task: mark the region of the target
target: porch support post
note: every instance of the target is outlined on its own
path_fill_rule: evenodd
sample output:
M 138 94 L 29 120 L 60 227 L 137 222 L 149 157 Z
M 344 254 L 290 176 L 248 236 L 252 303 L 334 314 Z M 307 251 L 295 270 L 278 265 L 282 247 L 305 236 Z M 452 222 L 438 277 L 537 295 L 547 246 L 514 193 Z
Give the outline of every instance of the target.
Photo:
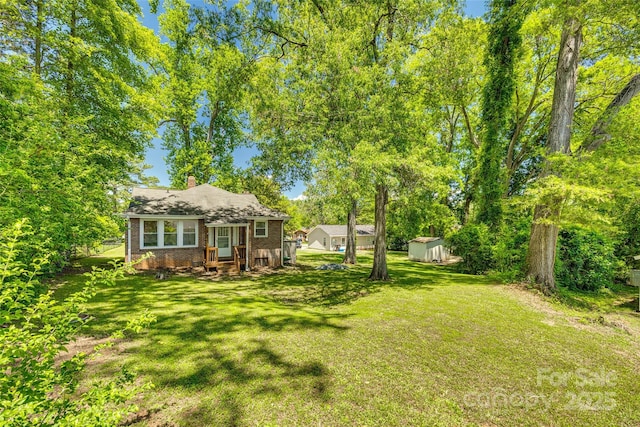
M 280 255 L 280 265 L 281 267 L 284 266 L 284 221 L 281 221 L 281 241 L 280 250 L 281 248 Z
M 132 242 L 131 241 L 132 234 L 131 227 L 131 219 L 127 217 L 127 257 L 126 262 L 131 262 L 131 255 L 132 251 L 131 246 Z
M 249 263 L 251 258 L 250 257 L 250 243 L 249 236 L 250 222 L 249 224 L 245 226 L 245 232 L 246 236 L 245 238 L 246 254 L 245 271 L 250 271 Z

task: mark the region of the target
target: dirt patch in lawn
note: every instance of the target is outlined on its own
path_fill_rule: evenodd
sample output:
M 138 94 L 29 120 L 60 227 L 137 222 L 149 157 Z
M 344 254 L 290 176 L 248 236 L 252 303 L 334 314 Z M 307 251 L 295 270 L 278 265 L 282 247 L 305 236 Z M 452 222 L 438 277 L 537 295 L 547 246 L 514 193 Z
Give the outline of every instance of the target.
M 625 313 L 613 313 L 581 312 L 568 310 L 566 311 L 554 306 L 554 304 L 549 298 L 538 291 L 530 288 L 525 284 L 513 284 L 502 287 L 504 291 L 511 295 L 524 304 L 547 316 L 542 322 L 551 326 L 567 324 L 576 328 L 603 333 L 624 333 L 640 340 L 640 323 L 627 318 L 630 316 Z
M 102 364 L 114 361 L 120 359 L 122 353 L 126 352 L 129 348 L 133 346 L 133 342 L 129 340 L 104 338 L 98 338 L 87 336 L 80 336 L 75 340 L 66 345 L 67 352 L 59 353 L 55 362 L 60 363 L 69 360 L 74 356 L 81 353 L 89 355 L 86 361 L 87 368 L 91 370 Z

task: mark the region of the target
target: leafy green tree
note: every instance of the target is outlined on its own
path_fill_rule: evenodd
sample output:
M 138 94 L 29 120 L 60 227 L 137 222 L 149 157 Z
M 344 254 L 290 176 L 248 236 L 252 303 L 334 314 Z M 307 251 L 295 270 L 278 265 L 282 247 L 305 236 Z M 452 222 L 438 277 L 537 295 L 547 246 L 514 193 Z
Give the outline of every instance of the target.
M 121 222 L 113 213 L 114 201 L 108 194 L 113 188 L 130 181 L 130 169 L 138 163 L 155 129 L 154 80 L 149 78 L 144 64 L 153 62 L 158 49 L 152 31 L 143 27 L 137 22 L 138 5 L 131 1 L 114 2 L 66 1 L 0 2 L 0 18 L 8 30 L 0 39 L 0 94 L 0 116 L 0 173 L 4 188 L 0 195 L 0 226 L 8 226 L 23 216 L 30 218 L 35 231 L 33 242 L 43 241 L 54 255 L 51 266 L 57 268 L 68 259 L 77 245 L 89 245 L 108 236 L 119 235 Z
M 505 172 L 503 168 L 506 144 L 506 116 L 512 104 L 516 81 L 516 63 L 520 54 L 521 39 L 520 30 L 527 13 L 524 3 L 513 0 L 495 0 L 490 3 L 488 47 L 485 63 L 487 70 L 487 80 L 484 87 L 482 102 L 483 139 L 479 154 L 477 177 L 477 197 L 478 205 L 477 220 L 488 225 L 495 232 L 498 228 L 502 219 L 502 198 L 505 192 Z
M 594 2 L 563 2 L 565 17 L 559 50 L 553 101 L 547 143 L 547 160 L 540 180 L 527 258 L 527 276 L 548 292 L 555 288 L 554 267 L 559 226 L 566 211 L 588 213 L 584 218 L 592 222 L 601 214 L 607 203 L 606 191 L 611 191 L 611 196 L 617 192 L 601 182 L 602 171 L 592 167 L 611 140 L 614 130 L 611 125 L 618 114 L 628 112 L 625 108 L 640 91 L 640 79 L 635 73 L 630 77 L 615 79 L 616 94 L 596 117 L 576 99 L 580 94 L 579 66 L 582 52 L 591 61 L 585 69 L 587 77 L 617 56 L 635 52 L 633 47 L 621 50 L 613 49 L 609 46 L 610 27 L 615 27 L 614 33 L 623 32 L 627 37 L 637 33 L 639 27 L 632 11 L 638 10 L 638 5 L 620 0 L 618 6 L 605 11 Z M 594 39 L 594 45 L 583 47 L 582 33 L 584 28 L 606 37 Z M 631 70 L 609 68 L 609 73 L 604 82 L 606 86 L 611 84 L 611 75 L 619 75 L 621 71 L 637 70 L 637 65 L 629 64 Z M 587 94 L 591 88 L 588 78 L 581 90 Z M 602 12 L 595 20 L 591 18 L 593 11 Z M 597 95 L 596 100 L 601 102 L 607 98 Z M 577 156 L 570 157 L 573 145 Z M 622 14 L 629 19 L 618 21 Z M 582 120 L 574 120 L 574 114 L 580 116 Z M 611 56 L 603 57 L 603 52 L 609 52 Z M 606 163 L 615 165 L 610 157 Z M 577 137 L 572 145 L 572 135 Z
M 371 280 L 387 280 L 386 257 L 386 209 L 389 197 L 399 193 L 400 175 L 441 176 L 440 151 L 423 122 L 423 108 L 417 99 L 407 96 L 415 86 L 412 73 L 406 68 L 415 50 L 413 46 L 424 33 L 424 22 L 430 23 L 442 8 L 439 2 L 388 1 L 347 3 L 336 1 L 327 3 L 310 3 L 280 2 L 262 26 L 263 33 L 272 35 L 273 43 L 271 72 L 276 78 L 275 83 L 261 85 L 268 89 L 259 110 L 262 126 L 256 125 L 266 145 L 262 151 L 286 160 L 277 164 L 291 165 L 292 152 L 300 153 L 317 172 L 324 188 L 335 188 L 334 194 L 342 193 L 343 210 L 353 213 L 362 199 L 375 194 L 376 245 L 373 268 L 370 276 Z
M 557 262 L 555 266 L 558 284 L 575 290 L 590 291 L 596 291 L 613 283 L 614 249 L 612 243 L 599 234 L 591 230 L 575 227 L 562 230 L 559 235 Z
M 640 200 L 631 198 L 621 210 L 622 214 L 617 218 L 619 229 L 618 243 L 616 249 L 616 255 L 630 265 L 635 261 L 634 257 L 640 254 Z
M 458 214 L 460 223 L 467 222 L 473 195 L 472 174 L 475 168 L 479 140 L 480 118 L 479 109 L 482 87 L 485 71 L 483 64 L 483 51 L 486 44 L 486 24 L 481 18 L 471 19 L 462 17 L 457 11 L 450 11 L 442 14 L 429 32 L 421 37 L 419 48 L 408 66 L 415 76 L 416 90 L 420 92 L 421 104 L 429 107 L 427 113 L 429 126 L 437 130 L 439 143 L 447 153 L 448 165 L 454 168 L 456 179 L 450 183 L 451 188 L 448 194 L 440 192 L 440 203 L 447 206 Z M 426 199 L 430 202 L 433 196 L 425 194 Z M 417 229 L 423 226 L 416 222 Z M 424 231 L 419 234 L 425 235 Z
M 468 224 L 450 235 L 447 239 L 448 244 L 456 255 L 462 257 L 461 269 L 465 272 L 475 274 L 485 273 L 493 267 L 492 243 L 490 237 L 489 229 L 486 224 L 481 223 L 477 224 Z
M 0 316 L 2 323 L 0 330 L 0 368 L 3 374 L 0 380 L 0 424 L 7 426 L 39 425 L 44 426 L 76 425 L 109 426 L 117 425 L 122 418 L 137 409 L 130 401 L 135 395 L 151 386 L 135 384 L 135 374 L 125 366 L 113 378 L 94 382 L 86 387 L 81 381 L 81 375 L 88 361 L 97 355 L 96 351 L 107 346 L 126 331 L 139 332 L 154 319 L 146 313 L 130 321 L 125 329 L 114 333 L 110 341 L 98 347 L 90 355 L 81 352 L 65 357 L 67 345 L 73 341 L 90 318 L 83 315 L 85 303 L 98 292 L 101 286 L 113 284 L 126 271 L 121 267 L 105 270 L 94 270 L 88 277 L 84 288 L 58 303 L 49 292 L 44 292 L 39 277 L 48 261 L 48 253 L 44 250 L 27 264 L 20 262 L 22 249 L 31 247 L 30 239 L 25 239 L 31 232 L 28 222 L 22 219 L 12 227 L 3 228 L 0 234 Z
M 232 178 L 236 172 L 233 163 L 233 150 L 247 143 L 243 125 L 246 120 L 243 100 L 246 84 L 253 72 L 255 59 L 249 45 L 242 40 L 246 16 L 241 5 L 228 6 L 218 3 L 198 8 L 183 0 L 168 0 L 163 3 L 164 11 L 159 17 L 160 33 L 164 40 L 163 49 L 165 60 L 162 65 L 163 98 L 168 106 L 161 124 L 165 128 L 162 133 L 163 145 L 168 152 L 167 159 L 172 186 L 176 188 L 186 188 L 187 177 L 193 175 L 199 183 L 211 183 Z M 157 0 L 151 9 L 156 12 L 158 4 Z
M 310 179 L 312 171 L 314 179 L 312 193 L 338 211 L 339 218 L 346 212 L 348 227 L 348 236 L 344 262 L 355 264 L 355 233 L 356 217 L 367 180 L 359 179 L 359 166 L 353 157 L 361 134 L 359 117 L 353 113 L 359 106 L 359 100 L 363 96 L 353 94 L 362 91 L 357 83 L 358 74 L 353 70 L 353 61 L 343 55 L 344 49 L 353 49 L 343 22 L 338 15 L 334 15 L 333 5 L 319 8 L 308 3 L 298 8 L 285 9 L 289 14 L 282 14 L 279 21 L 267 19 L 260 23 L 260 30 L 278 42 L 282 40 L 297 47 L 287 52 L 287 62 L 281 63 L 279 57 L 271 58 L 262 65 L 271 69 L 257 87 L 254 111 L 254 131 L 260 138 L 261 156 L 253 162 L 265 172 L 273 175 L 282 182 L 297 178 Z M 314 27 L 303 41 L 292 41 L 301 23 L 298 19 L 301 15 L 313 20 Z

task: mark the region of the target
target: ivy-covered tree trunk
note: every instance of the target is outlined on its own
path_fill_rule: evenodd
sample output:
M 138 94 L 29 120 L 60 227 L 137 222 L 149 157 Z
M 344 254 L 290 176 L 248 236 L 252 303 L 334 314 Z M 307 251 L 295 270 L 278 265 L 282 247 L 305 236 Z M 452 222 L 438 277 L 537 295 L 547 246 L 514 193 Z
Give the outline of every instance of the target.
M 69 52 L 69 56 L 67 60 L 67 66 L 65 86 L 69 108 L 73 105 L 74 99 L 74 95 L 73 91 L 74 87 L 74 59 L 75 53 L 73 50 Z M 69 39 L 72 44 L 77 42 L 75 40 L 77 36 L 76 34 L 78 19 L 77 14 L 76 5 L 72 3 L 71 8 L 69 26 Z
M 347 239 L 345 252 L 344 256 L 343 263 L 356 265 L 356 228 L 357 206 L 357 201 L 352 198 L 350 209 L 348 213 L 347 235 Z
M 483 92 L 482 109 L 483 122 L 485 129 L 479 155 L 476 182 L 477 199 L 478 205 L 477 220 L 488 225 L 493 231 L 497 231 L 502 219 L 502 199 L 506 186 L 506 177 L 503 166 L 504 155 L 506 150 L 505 135 L 505 128 L 507 113 L 511 105 L 515 86 L 515 66 L 521 44 L 520 29 L 526 15 L 526 8 L 516 0 L 492 0 L 491 5 L 490 17 L 489 46 L 485 61 L 488 72 L 488 80 Z
M 375 207 L 375 242 L 373 267 L 368 280 L 385 281 L 390 279 L 387 269 L 386 254 L 386 210 L 388 202 L 388 188 L 386 184 L 379 184 L 376 186 Z
M 36 0 L 36 28 L 34 44 L 34 71 L 36 75 L 40 76 L 42 71 L 43 51 L 43 38 L 44 0 Z
M 549 132 L 547 143 L 547 154 L 551 155 L 559 153 L 569 154 L 571 133 L 572 128 L 578 71 L 580 46 L 582 42 L 582 26 L 576 18 L 569 18 L 565 23 L 561 38 L 556 74 Z M 554 267 L 556 247 L 559 229 L 557 223 L 559 217 L 562 198 L 551 195 L 546 203 L 536 206 L 534 214 L 527 257 L 527 277 L 539 285 L 543 290 L 548 291 L 555 289 Z M 542 176 L 548 176 L 554 173 L 547 164 Z

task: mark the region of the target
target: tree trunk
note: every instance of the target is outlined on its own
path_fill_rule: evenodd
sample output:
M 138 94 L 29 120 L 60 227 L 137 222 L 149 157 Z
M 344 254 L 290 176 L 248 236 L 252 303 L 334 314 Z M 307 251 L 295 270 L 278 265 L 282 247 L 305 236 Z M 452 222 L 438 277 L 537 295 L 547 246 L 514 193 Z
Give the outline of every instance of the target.
M 386 254 L 386 209 L 388 201 L 388 187 L 384 184 L 379 184 L 376 186 L 375 207 L 375 244 L 373 265 L 369 280 L 386 281 L 390 279 L 387 271 Z
M 569 18 L 565 23 L 562 35 L 557 65 L 549 132 L 547 143 L 547 154 L 561 153 L 570 154 L 570 143 L 576 93 L 576 86 L 578 75 L 579 55 L 582 38 L 581 24 L 574 18 Z
M 34 70 L 36 75 L 40 76 L 42 71 L 43 47 L 43 12 L 44 6 L 43 4 L 44 0 L 38 0 L 36 3 L 36 32 L 35 36 L 34 57 Z
M 71 48 L 67 63 L 67 73 L 65 79 L 65 87 L 68 100 L 70 107 L 73 103 L 73 96 L 74 74 L 74 60 L 76 56 L 75 45 L 75 41 L 77 26 L 77 19 L 76 4 L 72 5 L 69 27 L 69 36 Z
M 473 199 L 473 194 L 475 190 L 469 186 L 465 190 L 465 194 L 463 210 L 461 220 L 461 225 L 468 224 L 471 219 L 471 206 Z
M 581 24 L 574 18 L 569 18 L 565 23 L 562 34 L 557 66 L 549 132 L 547 143 L 547 154 L 553 154 L 560 153 L 569 154 L 578 73 L 579 53 L 582 40 Z M 552 196 L 547 206 L 543 204 L 536 206 L 534 214 L 527 257 L 527 277 L 539 285 L 546 293 L 555 290 L 554 270 L 556 247 L 559 229 L 557 225 L 560 211 L 561 198 Z M 546 163 L 542 176 L 547 176 L 554 173 Z
M 630 103 L 633 98 L 640 93 L 640 74 L 636 74 L 630 80 L 609 104 L 603 113 L 593 126 L 589 135 L 581 144 L 578 154 L 585 152 L 595 151 L 603 144 L 607 142 L 611 137 L 607 129 L 617 114 L 620 109 Z
M 548 221 L 552 218 L 556 218 L 558 213 L 557 209 L 539 205 L 535 209 L 527 257 L 528 275 L 529 279 L 538 284 L 546 294 L 555 289 L 555 283 L 554 270 L 557 242 L 559 229 L 557 225 Z
M 221 105 L 221 101 L 217 100 L 215 103 L 210 115 L 207 136 L 207 146 L 210 146 L 211 142 L 213 138 L 213 133 L 215 129 L 215 122 L 220 112 Z
M 356 226 L 357 204 L 356 200 L 352 199 L 350 209 L 348 213 L 348 218 L 347 239 L 345 252 L 343 262 L 345 264 L 356 264 Z

